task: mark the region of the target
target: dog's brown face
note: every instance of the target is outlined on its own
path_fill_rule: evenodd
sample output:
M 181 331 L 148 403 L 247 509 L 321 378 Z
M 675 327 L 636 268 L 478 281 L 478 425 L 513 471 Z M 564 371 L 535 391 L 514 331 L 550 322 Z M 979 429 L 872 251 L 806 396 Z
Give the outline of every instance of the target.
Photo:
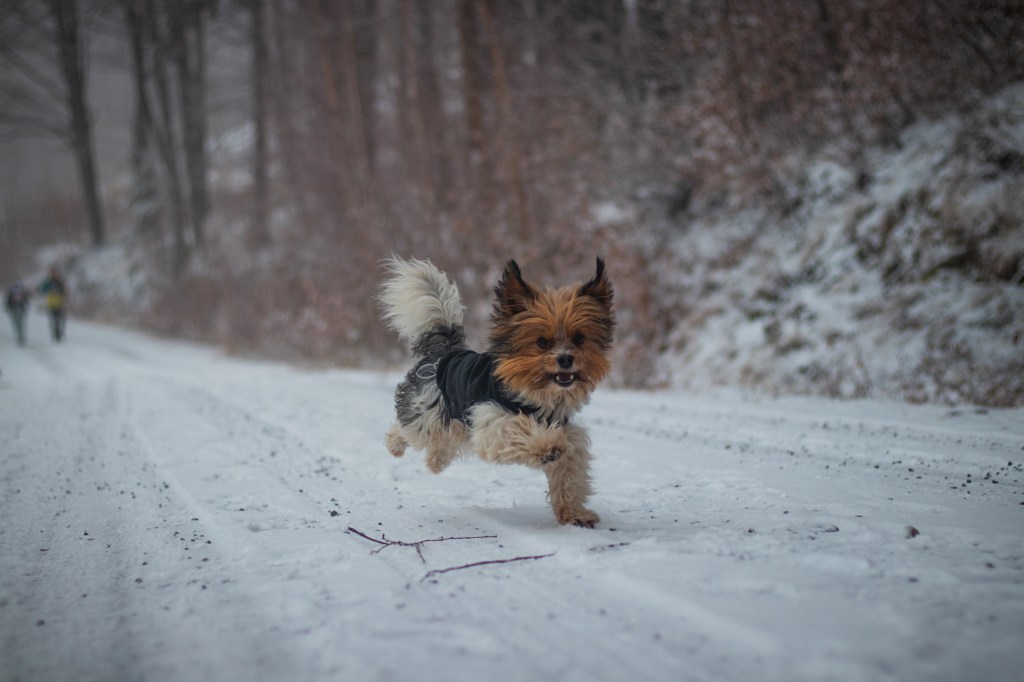
M 555 290 L 539 291 L 525 281 L 515 261 L 509 261 L 495 289 L 496 299 L 492 315 L 493 328 L 490 339 L 490 351 L 498 357 L 495 373 L 511 389 L 537 406 L 553 408 L 581 403 L 610 370 L 608 355 L 613 338 L 614 318 L 612 307 L 613 289 L 605 271 L 604 262 L 598 258 L 595 278 L 586 283 Z

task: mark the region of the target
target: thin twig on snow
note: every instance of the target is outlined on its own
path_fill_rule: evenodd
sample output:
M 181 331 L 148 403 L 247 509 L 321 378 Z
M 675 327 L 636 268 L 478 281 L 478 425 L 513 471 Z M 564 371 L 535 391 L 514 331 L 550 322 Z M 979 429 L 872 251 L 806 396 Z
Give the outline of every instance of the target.
M 375 554 L 381 551 L 388 546 L 397 546 L 414 547 L 423 564 L 427 563 L 422 553 L 422 545 L 429 542 L 438 542 L 454 540 L 485 539 L 492 539 L 498 537 L 494 535 L 470 536 L 457 536 L 428 539 L 412 542 L 407 542 L 387 539 L 383 532 L 379 540 L 368 535 L 350 526 L 347 530 L 365 539 L 382 546 L 371 552 Z
M 453 571 L 486 565 L 495 564 L 502 564 L 530 560 L 535 560 L 549 557 L 554 555 L 554 553 L 534 556 L 523 556 L 506 559 L 483 561 L 477 562 L 441 569 L 432 570 L 425 574 L 421 581 L 422 582 L 433 576 Z

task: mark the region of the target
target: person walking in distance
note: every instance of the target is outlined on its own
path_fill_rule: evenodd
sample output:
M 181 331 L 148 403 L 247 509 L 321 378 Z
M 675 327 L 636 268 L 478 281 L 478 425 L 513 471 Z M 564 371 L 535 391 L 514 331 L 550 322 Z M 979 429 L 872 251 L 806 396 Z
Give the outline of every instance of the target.
M 8 312 L 12 320 L 18 345 L 25 345 L 25 318 L 29 307 L 30 291 L 20 282 L 16 282 L 6 291 L 5 304 L 5 308 Z
M 57 267 L 55 266 L 50 269 L 49 274 L 39 287 L 39 291 L 45 298 L 45 304 L 50 316 L 51 328 L 51 335 L 54 342 L 59 342 L 63 340 L 65 333 L 66 315 L 65 310 L 67 294 L 67 286 Z

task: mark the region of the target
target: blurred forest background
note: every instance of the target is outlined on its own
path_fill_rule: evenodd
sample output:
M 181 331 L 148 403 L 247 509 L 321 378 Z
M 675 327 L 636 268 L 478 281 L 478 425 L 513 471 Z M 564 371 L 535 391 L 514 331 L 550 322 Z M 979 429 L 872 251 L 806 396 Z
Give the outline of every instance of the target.
M 616 384 L 641 387 L 742 385 L 764 391 L 1005 405 L 1024 403 L 1024 2 L 1008 0 L 0 0 L 1 277 L 5 283 L 60 263 L 72 281 L 72 312 L 182 337 L 218 342 L 234 352 L 324 364 L 387 366 L 405 353 L 378 321 L 379 261 L 391 253 L 431 259 L 456 280 L 469 307 L 468 326 L 478 342 L 484 335 L 491 286 L 505 260 L 515 257 L 537 284 L 560 284 L 590 276 L 595 255 L 606 257 L 617 293 Z

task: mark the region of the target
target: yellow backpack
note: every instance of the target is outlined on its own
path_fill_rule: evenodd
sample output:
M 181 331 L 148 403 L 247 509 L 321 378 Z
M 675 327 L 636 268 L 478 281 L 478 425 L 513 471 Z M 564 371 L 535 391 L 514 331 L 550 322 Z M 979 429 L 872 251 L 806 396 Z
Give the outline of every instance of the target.
M 50 292 L 46 294 L 46 299 L 45 299 L 47 308 L 52 310 L 62 308 L 64 305 L 64 296 L 57 292 Z

